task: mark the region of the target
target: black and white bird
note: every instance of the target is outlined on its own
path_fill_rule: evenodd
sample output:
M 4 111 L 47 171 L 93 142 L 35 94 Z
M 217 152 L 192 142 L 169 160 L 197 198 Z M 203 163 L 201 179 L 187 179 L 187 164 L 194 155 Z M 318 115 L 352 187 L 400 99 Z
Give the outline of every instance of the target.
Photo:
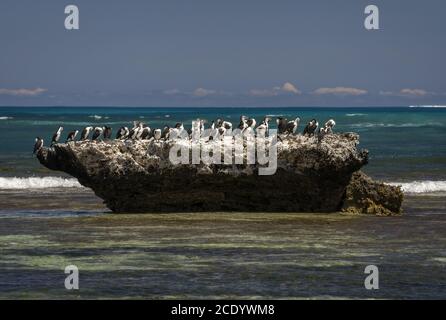
M 36 137 L 33 151 L 33 154 L 35 154 L 43 147 L 44 141 L 42 138 L 38 137 Z
M 79 131 L 77 130 L 69 132 L 67 137 L 66 142 L 75 141 L 75 139 Z
M 129 134 L 129 129 L 126 127 L 121 127 L 118 131 L 116 135 L 116 139 L 119 140 L 123 140 L 127 138 Z
M 256 129 L 257 135 L 264 136 L 268 136 L 269 134 L 269 121 L 272 119 L 268 117 L 265 117 Z
M 218 137 L 222 140 L 223 140 L 225 135 L 226 135 L 227 130 L 226 129 L 226 128 L 222 126 L 218 128 L 217 127 Z M 212 139 L 209 140 L 212 140 L 215 138 L 213 136 Z
M 87 140 L 90 134 L 93 129 L 93 127 L 89 126 L 87 127 L 86 127 L 82 130 L 80 140 L 83 141 Z
M 225 132 L 221 135 L 225 135 L 228 133 L 232 131 L 233 125 L 231 122 L 220 119 L 217 119 L 215 123 L 215 129 L 220 132 Z M 221 127 L 224 130 L 220 130 Z
M 140 139 L 145 140 L 150 138 L 151 137 L 152 131 L 150 127 L 146 125 L 143 125 L 143 128 L 141 130 Z
M 63 128 L 64 127 L 60 126 L 57 131 L 53 134 L 52 138 L 52 142 L 51 144 L 59 143 L 58 142 L 61 136 L 62 130 L 63 132 Z
M 248 128 L 253 129 L 255 128 L 256 124 L 256 120 L 253 118 L 248 118 L 246 121 L 246 122 L 248 126 Z
M 92 141 L 94 141 L 98 139 L 101 135 L 104 130 L 104 128 L 102 127 L 96 127 L 94 130 L 92 138 Z
M 240 118 L 240 123 L 239 121 L 238 130 L 239 128 L 242 132 L 248 128 L 248 125 L 247 120 L 248 120 L 246 116 L 242 115 Z
M 287 122 L 286 127 L 286 133 L 291 134 L 295 134 L 297 130 L 298 126 L 300 122 L 300 118 L 298 117 L 295 119 Z
M 325 133 L 331 133 L 333 132 L 333 128 L 336 124 L 336 122 L 332 119 L 331 119 L 327 121 L 324 126 L 325 130 Z
M 276 119 L 276 123 L 278 128 L 278 134 L 282 134 L 286 133 L 288 122 L 287 118 L 279 117 Z
M 165 125 L 161 133 L 161 138 L 163 138 L 167 140 L 168 139 L 169 139 L 171 128 L 167 125 Z
M 112 128 L 107 126 L 105 126 L 103 132 L 103 136 L 104 140 L 108 140 L 111 139 L 112 133 Z
M 317 131 L 317 127 L 318 129 L 319 124 L 316 119 L 312 119 L 306 126 L 304 129 L 303 134 L 306 135 L 314 135 Z
M 170 129 L 169 134 L 169 138 L 174 138 L 172 139 L 178 138 L 182 138 L 185 132 L 184 129 L 185 131 L 183 124 L 181 123 L 176 123 L 174 127 L 175 128 Z M 200 125 L 201 127 L 201 122 Z
M 189 133 L 191 136 L 192 137 L 195 139 L 199 138 L 203 134 L 204 128 L 204 121 L 200 119 L 195 119 L 197 120 L 192 121 L 192 125 L 190 130 Z
M 161 129 L 155 129 L 154 132 L 154 139 L 156 140 L 160 140 L 161 138 L 162 133 Z
M 213 120 L 210 125 L 209 128 L 208 140 L 214 140 L 214 138 L 218 135 L 219 129 L 216 125 L 215 121 Z M 225 134 L 226 130 L 224 127 L 225 126 L 221 126 L 221 129 L 222 127 Z M 230 124 L 231 129 L 232 128 L 232 124 Z
M 203 119 L 197 119 L 199 122 L 199 128 L 201 135 L 205 129 L 205 124 L 207 121 Z
M 142 128 L 143 124 L 139 122 L 135 121 L 133 123 L 134 125 L 132 129 L 131 129 L 129 133 L 128 138 L 134 140 L 138 139 L 138 137 L 139 133 Z

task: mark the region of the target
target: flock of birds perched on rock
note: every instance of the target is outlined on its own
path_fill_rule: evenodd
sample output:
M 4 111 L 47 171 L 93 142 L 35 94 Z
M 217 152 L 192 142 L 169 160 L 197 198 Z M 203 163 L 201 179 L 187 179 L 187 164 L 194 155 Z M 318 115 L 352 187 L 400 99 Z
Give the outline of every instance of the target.
M 190 137 L 194 131 L 200 134 L 209 129 L 209 141 L 218 134 L 220 136 L 224 136 L 234 128 L 231 122 L 220 119 L 211 122 L 208 128 L 205 128 L 206 120 L 197 119 L 194 126 L 190 130 L 186 130 L 182 123 L 176 123 L 173 128 L 166 125 L 161 129 L 152 129 L 144 123 L 135 121 L 132 128 L 124 127 L 119 128 L 115 137 L 116 140 L 147 140 L 151 139 L 158 140 L 163 139 L 168 140 L 173 137 Z M 238 129 L 243 133 L 247 131 L 255 132 L 259 135 L 265 136 L 269 136 L 269 123 L 272 119 L 266 115 L 258 126 L 255 119 L 241 115 L 239 125 L 234 129 Z M 112 140 L 112 128 L 107 126 L 101 127 L 96 127 L 88 126 L 83 129 L 80 135 L 79 141 L 84 141 L 88 140 L 92 132 L 91 141 L 97 141 L 102 137 L 103 140 Z M 308 122 L 303 131 L 303 135 L 311 136 L 316 134 L 321 137 L 332 132 L 336 122 L 332 119 L 328 120 L 323 127 L 319 127 L 319 123 L 315 118 Z M 301 120 L 298 116 L 293 120 L 289 120 L 283 117 L 279 117 L 276 119 L 278 135 L 295 135 Z M 51 146 L 59 142 L 64 127 L 60 126 L 57 131 L 52 135 Z M 34 154 L 44 146 L 44 139 L 36 136 L 34 148 Z M 75 130 L 68 133 L 65 143 L 75 141 L 79 131 Z

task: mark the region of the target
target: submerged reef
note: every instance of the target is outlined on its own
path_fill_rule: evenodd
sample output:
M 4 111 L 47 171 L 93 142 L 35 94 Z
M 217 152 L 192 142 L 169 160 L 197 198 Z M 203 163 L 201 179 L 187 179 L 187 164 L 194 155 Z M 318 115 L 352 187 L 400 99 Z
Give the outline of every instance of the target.
M 273 175 L 259 175 L 259 168 L 266 167 L 259 164 L 217 164 L 193 163 L 173 164 L 169 158 L 169 152 L 175 140 L 131 140 L 85 141 L 56 144 L 49 148 L 43 147 L 36 154 L 41 164 L 50 169 L 66 172 L 79 180 L 82 185 L 92 189 L 98 197 L 102 198 L 106 206 L 115 212 L 143 213 L 168 212 L 239 211 L 262 212 L 344 212 L 361 214 L 390 215 L 400 214 L 403 195 L 400 188 L 375 182 L 359 170 L 368 163 L 368 150 L 358 150 L 359 136 L 354 133 L 328 134 L 321 139 L 315 136 L 290 135 L 281 137 L 277 143 L 277 169 Z

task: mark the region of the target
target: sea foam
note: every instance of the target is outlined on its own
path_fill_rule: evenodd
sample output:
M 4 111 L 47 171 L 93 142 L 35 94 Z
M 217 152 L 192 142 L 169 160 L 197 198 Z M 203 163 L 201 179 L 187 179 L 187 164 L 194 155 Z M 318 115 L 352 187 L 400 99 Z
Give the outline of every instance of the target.
M 419 105 L 417 106 L 409 106 L 409 108 L 446 108 L 446 105 Z
M 361 116 L 365 116 L 368 114 L 360 113 L 350 113 L 346 114 L 346 116 L 350 117 Z
M 96 120 L 106 119 L 110 119 L 109 118 L 108 116 L 94 115 L 90 115 L 89 118 L 92 118 Z
M 399 183 L 393 182 L 388 184 L 396 186 L 401 186 L 402 189 L 404 193 L 413 194 L 429 193 L 446 191 L 446 181 L 413 181 L 411 182 Z
M 0 120 L 11 120 L 14 118 L 12 117 L 4 116 L 0 116 Z
M 363 123 L 351 124 L 350 127 L 355 128 L 373 128 L 377 127 L 382 128 L 413 128 L 432 127 L 441 127 L 445 126 L 443 124 L 438 122 L 418 123 L 403 123 L 399 124 L 389 123 L 374 123 L 366 122 L 368 123 Z
M 0 177 L 0 189 L 21 189 L 19 190 L 28 189 L 33 189 L 56 188 L 78 188 L 82 187 L 77 180 L 72 178 L 52 177 L 28 177 L 24 178 L 12 177 Z

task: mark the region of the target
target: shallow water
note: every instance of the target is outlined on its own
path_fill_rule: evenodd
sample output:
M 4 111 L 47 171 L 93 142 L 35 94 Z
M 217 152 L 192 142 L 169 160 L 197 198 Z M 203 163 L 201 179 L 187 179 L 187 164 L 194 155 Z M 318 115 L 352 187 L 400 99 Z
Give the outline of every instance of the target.
M 57 299 L 102 298 L 398 298 L 446 299 L 446 284 L 446 108 L 215 108 L 211 109 L 189 108 L 0 108 L 0 298 Z M 94 194 L 64 174 L 43 168 L 31 154 L 34 136 L 42 136 L 47 141 L 58 125 L 63 125 L 66 132 L 88 125 L 112 125 L 114 129 L 140 119 L 154 128 L 184 120 L 186 125 L 198 117 L 209 119 L 221 117 L 236 123 L 240 113 L 261 119 L 266 114 L 291 118 L 301 115 L 303 123 L 316 116 L 321 122 L 333 117 L 337 120 L 336 131 L 355 131 L 361 135 L 361 147 L 370 149 L 370 163 L 363 169 L 374 178 L 403 184 L 406 194 L 403 217 L 387 217 L 351 216 L 341 214 L 225 213 L 122 215 L 111 214 Z M 371 264 L 378 265 L 380 272 L 380 290 L 371 291 L 364 289 L 364 267 Z M 80 271 L 80 291 L 69 291 L 64 288 L 64 267 L 76 264 Z
M 14 207 L 15 199 L 0 212 L 0 281 L 1 285 L 0 298 L 48 298 L 53 299 L 102 298 L 148 298 L 159 299 L 182 298 L 446 298 L 446 222 L 444 214 L 446 196 L 435 194 L 428 196 L 406 198 L 404 216 L 387 218 L 336 214 L 233 213 L 161 214 L 131 215 L 107 213 L 97 199 L 86 189 L 72 197 L 69 211 L 65 201 L 70 196 L 63 193 L 51 193 L 51 210 L 47 210 L 48 192 L 35 192 L 29 204 L 22 203 L 20 211 Z M 364 289 L 364 267 L 372 263 L 380 268 L 380 289 L 372 291 Z M 64 288 L 64 267 L 75 264 L 80 270 L 80 291 L 69 291 Z M 0 192 L 0 202 L 13 194 Z

